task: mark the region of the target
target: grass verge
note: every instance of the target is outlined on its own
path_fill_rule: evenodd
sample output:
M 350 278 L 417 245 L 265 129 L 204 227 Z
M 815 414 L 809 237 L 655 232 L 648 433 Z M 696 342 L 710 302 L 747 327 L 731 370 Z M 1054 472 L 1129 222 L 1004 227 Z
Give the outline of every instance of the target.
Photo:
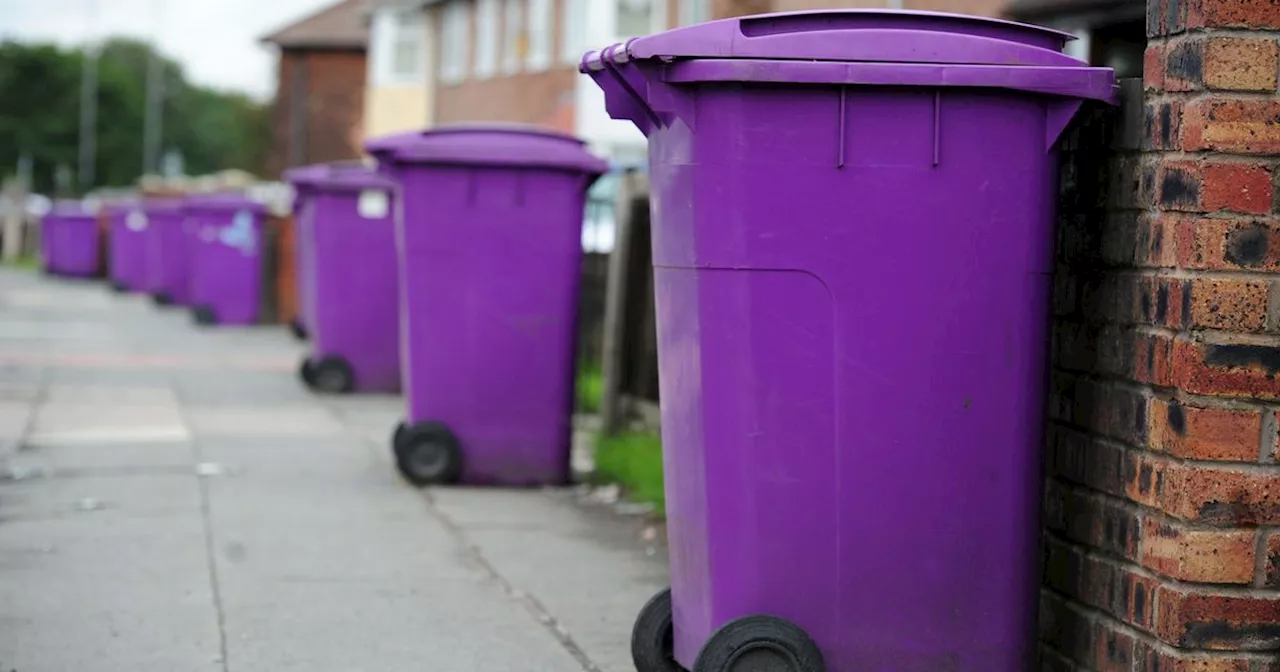
M 653 504 L 656 514 L 665 517 L 665 502 L 661 440 L 657 434 L 641 433 L 632 433 L 598 437 L 595 452 L 595 480 L 602 483 L 617 483 L 632 501 Z

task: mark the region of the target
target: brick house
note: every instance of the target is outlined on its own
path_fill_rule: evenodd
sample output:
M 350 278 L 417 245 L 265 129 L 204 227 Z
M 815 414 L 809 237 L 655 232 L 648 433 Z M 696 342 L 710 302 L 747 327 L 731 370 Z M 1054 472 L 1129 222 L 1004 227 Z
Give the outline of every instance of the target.
M 271 146 L 268 162 L 270 174 L 277 175 L 286 168 L 312 163 L 354 159 L 362 155 L 367 43 L 366 0 L 343 0 L 265 37 L 261 41 L 279 49 L 278 85 L 273 112 Z

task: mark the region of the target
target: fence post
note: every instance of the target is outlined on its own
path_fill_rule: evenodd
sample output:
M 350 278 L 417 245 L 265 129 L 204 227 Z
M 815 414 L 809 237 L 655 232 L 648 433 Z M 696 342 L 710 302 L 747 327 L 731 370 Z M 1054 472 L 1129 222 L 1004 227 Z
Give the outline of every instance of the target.
M 607 435 L 616 432 L 620 423 L 623 345 L 625 341 L 627 284 L 631 274 L 628 266 L 632 256 L 630 252 L 635 229 L 634 224 L 637 200 L 648 200 L 648 176 L 638 171 L 630 171 L 621 177 L 615 205 L 615 244 L 609 259 L 603 327 L 602 388 L 600 407 L 601 431 Z

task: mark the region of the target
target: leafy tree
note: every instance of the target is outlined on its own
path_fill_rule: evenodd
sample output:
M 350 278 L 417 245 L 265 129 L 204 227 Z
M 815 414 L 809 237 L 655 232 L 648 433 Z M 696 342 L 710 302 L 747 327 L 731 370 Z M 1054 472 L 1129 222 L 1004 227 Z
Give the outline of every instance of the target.
M 81 78 L 85 55 L 81 49 L 64 49 L 52 45 L 5 42 L 0 43 L 0 140 L 0 176 L 13 173 L 22 155 L 30 156 L 35 190 L 49 193 L 54 188 L 57 166 L 77 168 Z M 268 113 L 263 105 L 241 94 L 223 92 L 189 83 L 179 63 L 162 57 L 164 88 L 164 118 L 162 126 L 162 148 L 182 153 L 188 173 L 197 174 L 232 168 L 261 173 L 269 134 Z M 141 41 L 116 38 L 104 43 L 98 59 L 98 99 L 95 186 L 123 186 L 133 184 L 142 172 L 147 75 L 152 47 Z

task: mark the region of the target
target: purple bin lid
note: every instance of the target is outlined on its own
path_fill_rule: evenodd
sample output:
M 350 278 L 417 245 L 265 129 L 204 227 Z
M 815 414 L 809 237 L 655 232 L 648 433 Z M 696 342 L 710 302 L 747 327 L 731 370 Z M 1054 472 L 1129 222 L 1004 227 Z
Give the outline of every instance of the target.
M 626 54 L 637 59 L 703 58 L 826 61 L 861 61 L 891 63 L 968 64 L 1037 66 L 1079 66 L 1084 64 L 1062 53 L 1063 45 L 1076 38 L 1060 31 L 1002 20 L 963 15 L 932 12 L 869 10 L 830 10 L 767 14 L 713 21 L 633 39 L 625 44 Z
M 518 166 L 567 170 L 594 175 L 607 173 L 607 164 L 587 150 L 583 141 L 570 135 L 530 125 L 506 124 L 455 124 L 439 126 L 419 132 L 397 134 L 371 140 L 366 145 L 366 150 L 381 162 L 486 166 Z
M 390 189 L 395 185 L 390 179 L 378 173 L 374 168 L 359 161 L 344 161 L 324 164 L 316 164 L 287 170 L 282 177 L 297 190 L 311 189 L 334 190 Z

